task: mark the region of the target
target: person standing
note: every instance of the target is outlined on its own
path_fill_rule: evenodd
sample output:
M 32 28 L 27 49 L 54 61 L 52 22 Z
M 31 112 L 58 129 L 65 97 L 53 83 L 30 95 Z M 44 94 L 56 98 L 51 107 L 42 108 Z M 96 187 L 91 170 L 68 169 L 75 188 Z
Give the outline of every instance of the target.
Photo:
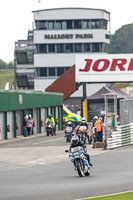
M 101 118 L 99 117 L 96 121 L 94 125 L 96 129 L 96 141 L 101 142 L 101 131 L 102 127 L 101 122 Z
M 27 137 L 27 127 L 28 119 L 28 115 L 24 115 L 23 126 L 23 133 L 24 137 Z
M 27 128 L 28 136 L 32 135 L 33 121 L 31 115 L 29 115 L 27 123 Z

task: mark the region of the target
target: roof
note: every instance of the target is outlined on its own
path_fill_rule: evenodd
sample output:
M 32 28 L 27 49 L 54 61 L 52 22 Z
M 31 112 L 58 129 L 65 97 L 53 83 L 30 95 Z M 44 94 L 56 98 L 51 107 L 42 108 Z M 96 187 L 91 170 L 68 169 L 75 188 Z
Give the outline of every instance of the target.
M 102 87 L 101 89 L 92 95 L 87 97 L 88 100 L 92 100 L 93 98 L 93 100 L 98 99 L 104 99 L 104 94 L 109 94 L 107 93 L 113 94 L 111 93 L 117 94 L 117 98 L 120 99 L 127 99 L 132 98 L 127 94 L 122 91 L 123 90 L 118 89 L 116 90 L 110 89 L 106 87 Z M 115 98 L 112 96 L 108 96 L 109 99 Z
M 79 10 L 77 9 L 86 10 L 96 10 L 103 11 L 109 14 L 111 13 L 103 9 L 87 8 L 83 8 L 73 7 L 67 7 L 65 8 L 57 8 L 45 9 L 32 11 L 33 13 L 36 12 L 46 11 L 59 10 L 64 10 L 75 9 Z

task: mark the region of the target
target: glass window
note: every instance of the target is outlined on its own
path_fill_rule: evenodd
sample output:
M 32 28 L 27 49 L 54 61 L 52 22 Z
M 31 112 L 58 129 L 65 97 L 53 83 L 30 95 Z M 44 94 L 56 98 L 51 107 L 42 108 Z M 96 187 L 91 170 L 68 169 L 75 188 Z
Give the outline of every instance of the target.
M 92 43 L 92 52 L 101 52 L 101 43 Z
M 49 76 L 55 76 L 55 68 L 53 67 L 48 68 L 49 70 Z
M 66 30 L 67 28 L 67 23 L 68 22 L 64 21 L 62 23 L 62 29 Z
M 59 76 L 63 74 L 65 70 L 65 68 L 63 67 L 58 67 L 57 70 L 57 76 Z
M 82 29 L 87 29 L 87 20 L 83 20 L 82 23 Z
M 48 28 L 49 30 L 53 30 L 54 28 L 54 21 L 48 21 Z
M 82 27 L 82 21 L 80 20 L 74 20 L 74 29 L 81 29 Z
M 90 52 L 90 44 L 89 43 L 85 43 L 84 46 L 84 52 Z
M 40 77 L 47 77 L 47 68 L 40 68 Z
M 91 21 L 89 20 L 83 20 L 82 23 L 82 28 L 85 29 L 91 29 Z
M 63 21 L 59 20 L 55 22 L 54 27 L 55 29 L 60 30 L 62 29 L 62 22 Z
M 36 45 L 37 49 L 37 53 L 47 53 L 47 45 L 45 44 L 38 44 Z
M 74 21 L 70 20 L 66 20 L 67 29 L 73 29 L 73 23 L 72 22 Z
M 91 28 L 94 29 L 96 28 L 96 24 L 95 20 L 91 20 Z
M 48 53 L 55 53 L 55 44 L 48 44 Z
M 73 44 L 65 44 L 65 53 L 72 53 L 73 51 Z
M 87 28 L 90 29 L 91 29 L 91 20 L 88 20 L 87 23 Z
M 98 18 L 96 21 L 95 19 L 95 24 L 96 28 L 101 28 L 101 22 Z
M 74 46 L 75 52 L 82 52 L 82 44 L 75 44 Z
M 36 23 L 36 26 L 37 30 L 43 29 L 47 29 L 48 28 L 47 25 L 47 21 L 42 20 L 34 22 Z
M 103 19 L 101 21 L 101 28 L 106 29 L 107 29 L 107 22 L 108 24 L 107 20 Z
M 57 44 L 57 53 L 64 53 L 64 44 Z

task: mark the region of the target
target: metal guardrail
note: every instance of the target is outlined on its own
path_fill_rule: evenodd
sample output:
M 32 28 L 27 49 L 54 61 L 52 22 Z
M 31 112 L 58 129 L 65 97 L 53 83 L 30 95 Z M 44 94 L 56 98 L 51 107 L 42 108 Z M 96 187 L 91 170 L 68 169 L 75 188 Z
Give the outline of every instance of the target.
M 113 131 L 111 134 L 111 137 L 109 138 L 107 138 L 107 149 L 111 149 L 124 146 L 128 145 L 133 144 L 133 123 L 132 123 L 125 125 L 121 126 L 117 126 L 117 131 Z

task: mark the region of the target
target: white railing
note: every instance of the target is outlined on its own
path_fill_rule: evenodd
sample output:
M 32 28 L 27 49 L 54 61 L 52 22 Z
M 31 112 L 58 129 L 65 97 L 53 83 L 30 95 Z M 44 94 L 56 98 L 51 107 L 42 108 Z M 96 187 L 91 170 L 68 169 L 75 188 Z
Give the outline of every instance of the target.
M 117 131 L 112 132 L 111 137 L 109 138 L 107 138 L 107 149 L 111 149 L 124 146 L 128 145 L 133 144 L 133 123 L 132 123 L 125 125 L 121 126 L 117 126 Z

